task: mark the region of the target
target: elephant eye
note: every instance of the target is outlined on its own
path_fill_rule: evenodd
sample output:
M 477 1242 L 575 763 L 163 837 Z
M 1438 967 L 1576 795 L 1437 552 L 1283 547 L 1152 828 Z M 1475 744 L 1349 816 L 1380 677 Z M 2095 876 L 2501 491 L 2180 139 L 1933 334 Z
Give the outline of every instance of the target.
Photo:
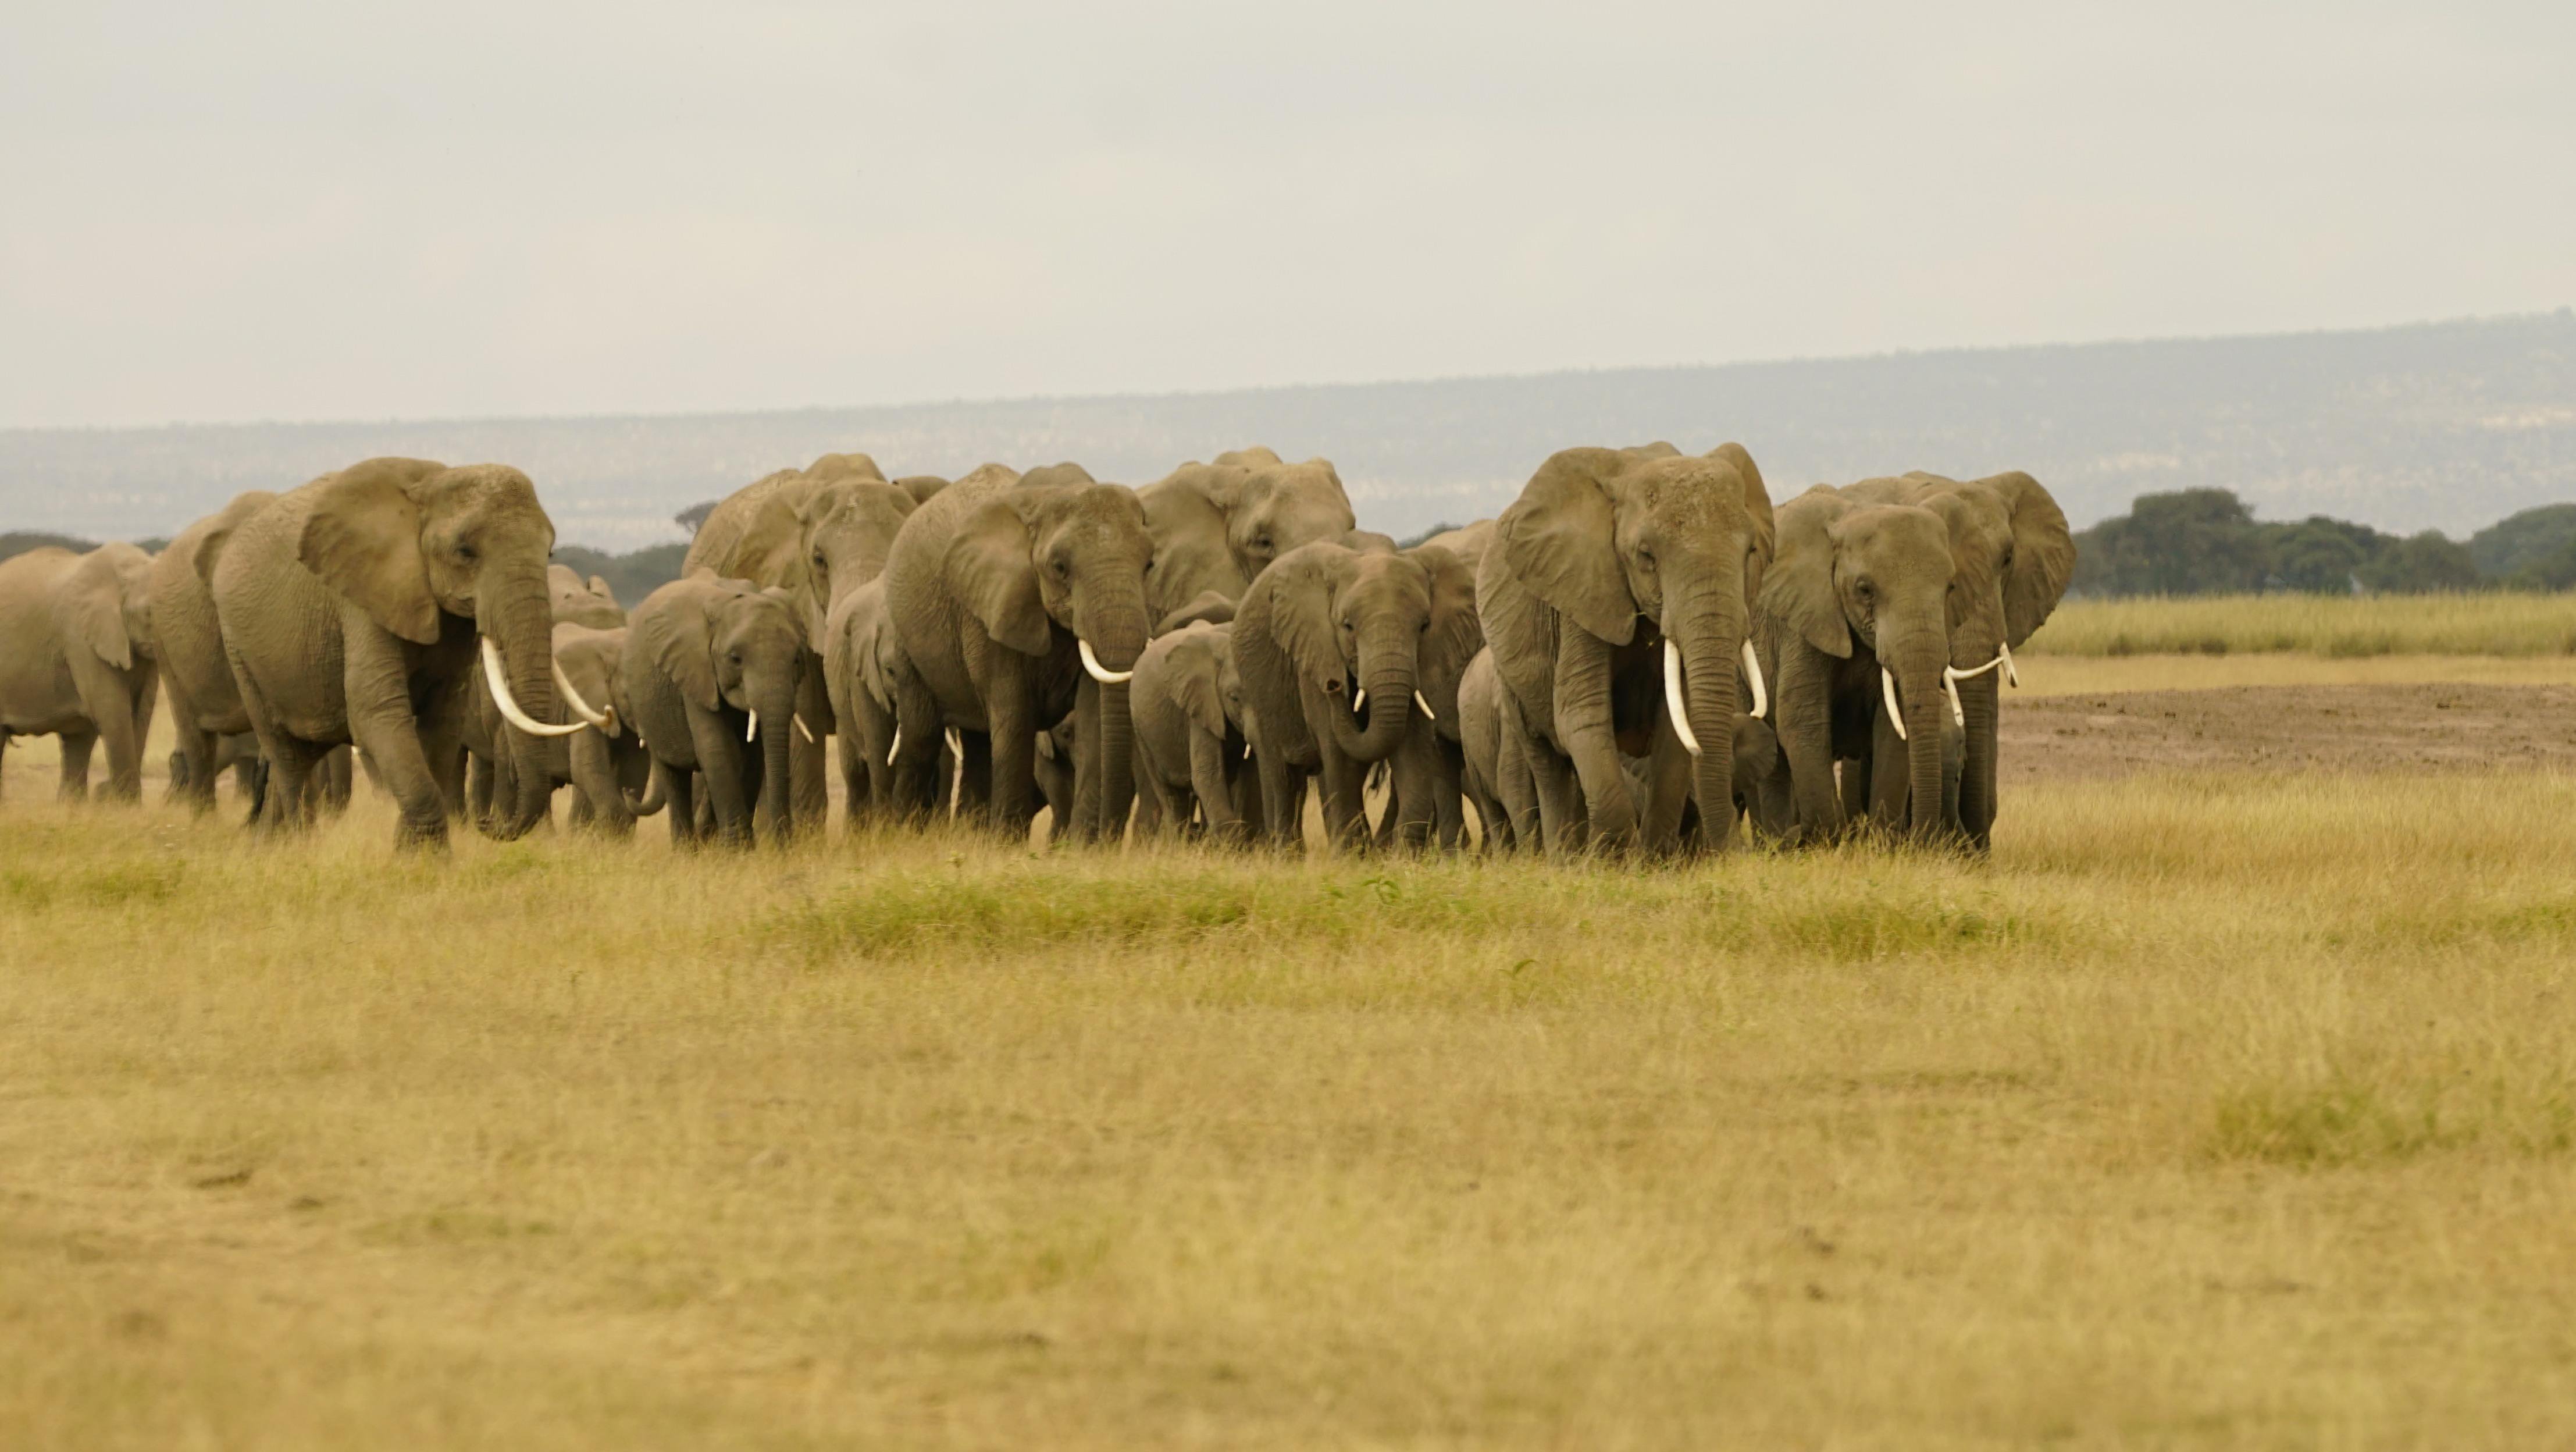
M 1640 549 L 1638 556 L 1639 562 L 1642 568 L 1650 572 L 1656 570 L 1656 561 L 1653 552 L 1649 549 Z
M 1873 583 L 1865 578 L 1856 582 L 1855 589 L 1857 596 L 1864 601 L 1874 600 L 1875 592 Z
M 459 543 L 456 547 L 456 553 L 459 559 L 469 563 L 475 561 L 478 557 L 477 551 L 471 544 Z

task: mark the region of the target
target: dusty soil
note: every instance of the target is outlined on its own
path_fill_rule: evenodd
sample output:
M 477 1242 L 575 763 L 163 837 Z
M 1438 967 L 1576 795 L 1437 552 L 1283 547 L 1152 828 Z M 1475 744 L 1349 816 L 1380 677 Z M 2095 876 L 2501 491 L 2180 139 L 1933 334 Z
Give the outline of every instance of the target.
M 2449 684 L 2269 686 L 2015 698 L 2008 692 L 2002 715 L 2001 774 L 2005 783 L 2113 778 L 2148 771 L 2181 770 L 2341 771 L 2413 773 L 2500 768 L 2576 770 L 2576 687 Z

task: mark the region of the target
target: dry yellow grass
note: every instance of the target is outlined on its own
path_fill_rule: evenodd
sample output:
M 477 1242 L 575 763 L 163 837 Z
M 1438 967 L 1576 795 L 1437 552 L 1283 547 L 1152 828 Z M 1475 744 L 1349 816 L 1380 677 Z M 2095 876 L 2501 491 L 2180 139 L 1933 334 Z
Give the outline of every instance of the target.
M 2576 653 L 2576 594 L 2479 593 L 2462 595 L 2345 597 L 2302 595 L 2227 596 L 2068 601 L 2030 641 L 2026 653 L 2034 655 L 2109 656 L 2168 653 L 2225 654 L 2291 652 L 2331 657 L 2414 655 L 2568 656 Z
M 2006 709 L 2015 694 L 2062 695 L 2253 686 L 2311 686 L 2446 683 L 2506 685 L 2563 685 L 2576 683 L 2576 656 L 2478 656 L 2394 655 L 2331 657 L 2302 654 L 2269 653 L 2225 655 L 2143 654 L 2116 657 L 2067 655 L 2016 656 L 2021 687 L 2005 691 Z
M 2576 888 L 2576 783 L 2562 778 L 2174 779 L 2012 793 L 1988 864 L 1850 850 L 1678 870 L 1445 861 L 1302 863 L 1158 853 L 1028 855 L 952 834 L 741 858 L 553 838 L 398 861 L 379 798 L 304 842 L 250 850 L 234 827 L 158 809 L 63 811 L 12 766 L 0 857 L 0 1446 L 1371 1446 L 2566 1445 L 2576 1438 Z

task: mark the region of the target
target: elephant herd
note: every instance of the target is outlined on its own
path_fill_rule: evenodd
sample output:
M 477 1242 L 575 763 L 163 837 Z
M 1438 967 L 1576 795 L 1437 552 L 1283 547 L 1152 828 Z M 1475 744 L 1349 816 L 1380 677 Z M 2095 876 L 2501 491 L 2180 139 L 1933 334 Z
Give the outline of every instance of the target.
M 550 563 L 555 533 L 527 476 L 505 466 L 374 458 L 283 493 L 247 492 L 150 555 L 130 545 L 38 550 L 0 563 L 0 735 L 59 734 L 65 796 L 84 796 L 94 746 L 106 742 L 109 796 L 133 799 L 157 694 L 175 718 L 172 794 L 206 811 L 219 771 L 237 770 L 259 830 L 286 831 L 349 798 L 352 758 L 399 806 L 401 843 L 441 844 L 455 816 L 506 839 L 548 820 L 556 791 L 572 788 L 572 824 L 616 835 L 661 812 L 679 843 L 783 841 L 824 823 L 835 765 L 853 825 L 963 815 L 1023 838 L 1046 805 L 1056 834 L 1091 843 L 1178 832 L 1220 842 L 1304 843 L 1312 793 L 1331 847 L 1463 845 L 1470 803 L 1486 850 L 1723 851 L 1742 819 L 1767 840 L 1823 842 L 1856 827 L 1985 850 L 1996 811 L 1998 691 L 2072 575 L 2075 545 L 2048 491 L 2020 472 L 1965 482 L 1919 473 L 1813 489 L 1774 508 L 1754 459 L 1735 443 L 1695 456 L 1656 444 L 1557 452 L 1499 516 L 1404 547 L 1360 528 L 1334 466 L 1247 448 L 1131 489 L 1069 465 L 889 479 L 865 454 L 832 454 L 736 490 L 701 524 L 679 577 L 626 612 L 603 583 Z

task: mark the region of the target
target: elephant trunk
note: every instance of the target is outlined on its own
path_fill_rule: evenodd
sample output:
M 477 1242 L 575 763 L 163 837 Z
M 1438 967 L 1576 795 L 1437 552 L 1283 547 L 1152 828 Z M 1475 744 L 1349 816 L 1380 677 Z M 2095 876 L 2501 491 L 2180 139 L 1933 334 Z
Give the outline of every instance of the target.
M 1725 851 L 1732 845 L 1734 829 L 1734 727 L 1740 709 L 1738 667 L 1747 622 L 1741 612 L 1706 611 L 1685 620 L 1673 637 L 1679 646 L 1684 669 L 1684 712 L 1701 750 L 1694 764 L 1694 788 L 1700 811 L 1701 834 L 1707 851 Z
M 1899 642 L 1893 654 L 1905 728 L 1909 773 L 1909 833 L 1917 840 L 1930 840 L 1942 830 L 1942 737 L 1948 705 L 1942 672 L 1948 661 L 1947 643 L 1935 636 Z
M 754 817 L 755 837 L 784 847 L 795 829 L 795 807 L 791 765 L 797 694 L 791 683 L 787 688 L 763 693 L 761 729 L 757 744 L 761 754 L 761 781 Z
M 648 774 L 645 794 L 640 798 L 620 787 L 621 800 L 633 819 L 659 814 L 666 802 L 665 769 L 656 762 L 648 762 Z
M 477 631 L 499 649 L 510 694 L 520 710 L 537 722 L 552 723 L 560 720 L 551 650 L 553 621 L 543 568 L 524 578 L 483 585 L 477 612 Z M 514 839 L 535 827 L 549 813 L 553 778 L 548 741 L 523 731 L 505 728 L 516 776 L 516 794 L 495 835 Z
M 1994 671 L 1958 683 L 1963 714 L 1965 736 L 1959 797 L 1960 821 L 1971 843 L 1980 851 L 1988 850 L 1995 811 L 2000 680 Z
M 1100 788 L 1098 840 L 1114 844 L 1123 839 L 1134 795 L 1133 753 L 1134 749 L 1130 707 L 1130 686 L 1121 683 L 1098 685 L 1097 711 Z
M 1366 693 L 1364 728 L 1352 727 L 1350 713 L 1335 706 L 1329 717 L 1337 745 L 1344 754 L 1360 762 L 1372 763 L 1388 759 L 1402 741 L 1414 702 L 1418 680 L 1417 635 L 1399 625 L 1390 625 L 1363 637 L 1358 654 L 1362 670 L 1361 683 Z

